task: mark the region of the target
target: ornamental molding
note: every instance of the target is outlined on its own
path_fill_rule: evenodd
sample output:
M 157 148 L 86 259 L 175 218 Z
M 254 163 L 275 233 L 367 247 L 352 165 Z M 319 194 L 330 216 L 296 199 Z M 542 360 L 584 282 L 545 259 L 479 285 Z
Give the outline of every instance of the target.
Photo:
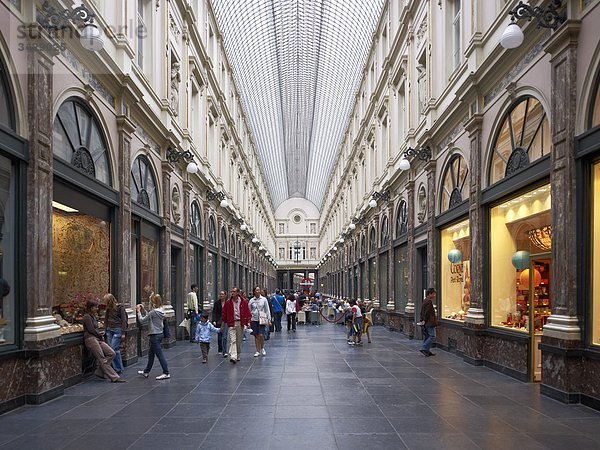
M 421 22 L 418 29 L 417 28 L 416 35 L 417 47 L 419 47 L 424 38 L 424 37 L 427 32 L 428 26 L 427 19 L 427 15 L 425 15 L 425 16 Z

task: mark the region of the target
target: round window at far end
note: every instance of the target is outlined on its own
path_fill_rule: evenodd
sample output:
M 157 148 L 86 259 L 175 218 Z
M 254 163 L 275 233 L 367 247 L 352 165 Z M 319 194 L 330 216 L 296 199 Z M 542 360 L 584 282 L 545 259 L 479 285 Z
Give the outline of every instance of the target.
M 300 215 L 295 215 L 293 218 L 294 223 L 298 224 L 299 223 L 303 220 L 302 219 Z

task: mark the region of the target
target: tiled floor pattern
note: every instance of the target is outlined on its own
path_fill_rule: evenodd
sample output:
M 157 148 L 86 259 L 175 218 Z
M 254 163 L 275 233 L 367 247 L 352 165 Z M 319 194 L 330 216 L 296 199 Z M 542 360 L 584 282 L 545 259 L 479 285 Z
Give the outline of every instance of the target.
M 253 337 L 244 343 L 242 361 L 234 366 L 216 353 L 216 342 L 212 346 L 208 364 L 201 364 L 199 347 L 182 341 L 166 352 L 172 376 L 168 381 L 155 381 L 161 370 L 157 360 L 149 380 L 136 375 L 146 359 L 126 369 L 127 383 L 113 384 L 93 377 L 65 391 L 65 396 L 39 406 L 26 406 L 0 417 L 0 447 L 16 449 L 217 449 L 368 449 L 436 448 L 453 449 L 600 449 L 600 413 L 580 405 L 565 405 L 541 396 L 538 384 L 525 384 L 483 367 L 470 366 L 454 355 L 438 350 L 435 357 L 426 358 L 418 352 L 419 344 L 382 327 L 372 327 L 373 343 L 355 348 L 347 346 L 343 327 L 327 324 L 320 326 L 299 326 L 297 333 L 289 333 L 274 333 L 267 345 L 267 357 L 253 358 Z

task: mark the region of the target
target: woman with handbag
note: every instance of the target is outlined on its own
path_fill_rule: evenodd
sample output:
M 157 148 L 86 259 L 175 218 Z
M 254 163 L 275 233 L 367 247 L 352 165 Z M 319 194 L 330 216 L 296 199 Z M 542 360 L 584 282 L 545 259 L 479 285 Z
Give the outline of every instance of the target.
M 250 299 L 249 304 L 251 315 L 251 322 L 252 334 L 254 334 L 256 351 L 253 357 L 257 357 L 261 355 L 266 356 L 266 352 L 264 348 L 265 336 L 265 328 L 268 327 L 271 321 L 271 315 L 267 299 L 261 295 L 261 288 L 257 286 L 254 290 L 254 296 Z
M 227 349 L 227 343 L 228 331 L 227 324 L 222 322 L 223 308 L 227 299 L 227 295 L 225 291 L 220 291 L 219 298 L 215 303 L 213 307 L 212 314 L 212 319 L 214 327 L 220 328 L 220 331 L 218 333 L 218 355 L 222 354 L 224 358 L 228 356 Z

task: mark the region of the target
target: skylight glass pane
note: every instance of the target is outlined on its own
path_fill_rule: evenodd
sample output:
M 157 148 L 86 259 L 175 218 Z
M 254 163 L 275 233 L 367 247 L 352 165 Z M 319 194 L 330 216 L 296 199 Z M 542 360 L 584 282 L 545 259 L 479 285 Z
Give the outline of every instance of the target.
M 226 50 L 249 122 L 275 208 L 288 197 L 304 197 L 321 206 L 335 159 L 341 147 L 342 140 L 384 0 L 212 0 Z

